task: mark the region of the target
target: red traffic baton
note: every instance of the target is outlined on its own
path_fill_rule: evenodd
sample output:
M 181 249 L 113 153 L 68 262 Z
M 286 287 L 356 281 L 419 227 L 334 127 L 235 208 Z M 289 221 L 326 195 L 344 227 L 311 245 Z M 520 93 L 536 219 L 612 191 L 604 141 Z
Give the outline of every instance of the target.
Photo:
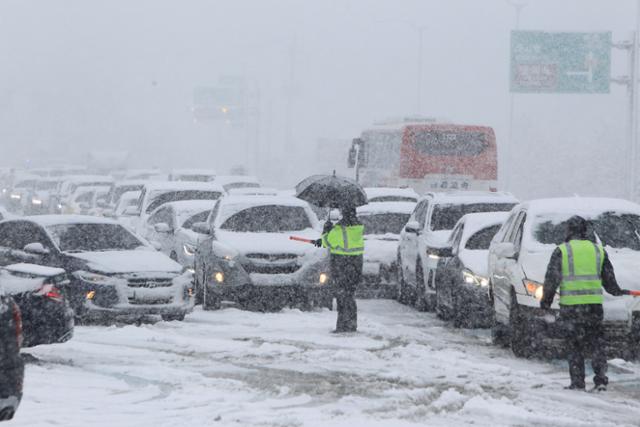
M 632 290 L 631 291 L 630 289 L 629 294 L 632 296 L 636 297 L 640 297 L 640 291 Z
M 306 243 L 314 244 L 315 240 L 305 238 L 294 236 L 290 236 L 289 239 L 291 240 L 298 241 Z

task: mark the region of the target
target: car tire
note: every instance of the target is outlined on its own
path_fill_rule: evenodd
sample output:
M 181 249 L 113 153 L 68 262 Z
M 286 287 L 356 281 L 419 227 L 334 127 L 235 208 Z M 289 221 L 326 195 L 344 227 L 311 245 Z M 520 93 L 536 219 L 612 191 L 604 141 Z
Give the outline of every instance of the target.
M 468 327 L 470 323 L 468 318 L 465 315 L 462 304 L 460 304 L 459 299 L 456 294 L 454 289 L 452 292 L 452 310 L 450 314 L 450 318 L 451 318 L 453 322 L 453 326 L 456 328 L 463 328 Z
M 443 296 L 443 290 L 438 282 L 436 282 L 435 289 L 436 292 L 435 297 L 435 310 L 437 317 L 443 320 L 449 320 L 450 314 L 442 300 Z
M 522 314 L 514 291 L 512 289 L 509 316 L 510 343 L 512 352 L 515 356 L 521 358 L 531 358 L 533 354 L 533 337 L 526 327 L 528 323 Z
M 432 296 L 428 296 L 426 292 L 427 286 L 424 279 L 424 275 L 422 267 L 419 259 L 416 268 L 416 289 L 412 300 L 412 304 L 418 311 L 425 312 L 430 312 L 435 310 L 435 300 Z M 429 280 L 431 280 L 431 276 L 432 272 L 430 272 Z
M 161 315 L 161 317 L 163 321 L 183 321 L 185 318 L 186 314 L 184 313 L 180 314 L 164 315 Z
M 402 263 L 400 257 L 398 257 L 398 264 L 399 266 L 397 274 L 398 276 L 398 290 L 397 299 L 401 304 L 408 305 L 408 297 L 407 295 L 408 291 L 406 282 L 404 278 Z

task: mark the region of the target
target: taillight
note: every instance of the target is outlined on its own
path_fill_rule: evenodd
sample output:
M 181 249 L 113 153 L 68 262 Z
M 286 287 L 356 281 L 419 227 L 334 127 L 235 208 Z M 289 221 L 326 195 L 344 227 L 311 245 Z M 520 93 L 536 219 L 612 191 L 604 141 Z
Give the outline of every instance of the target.
M 15 325 L 16 331 L 16 337 L 18 345 L 18 348 L 22 346 L 23 339 L 22 332 L 22 322 L 21 313 L 19 308 L 17 304 L 13 303 L 13 317 Z
M 43 296 L 57 302 L 63 302 L 64 299 L 58 288 L 51 284 L 44 284 L 39 290 L 34 293 L 37 295 Z

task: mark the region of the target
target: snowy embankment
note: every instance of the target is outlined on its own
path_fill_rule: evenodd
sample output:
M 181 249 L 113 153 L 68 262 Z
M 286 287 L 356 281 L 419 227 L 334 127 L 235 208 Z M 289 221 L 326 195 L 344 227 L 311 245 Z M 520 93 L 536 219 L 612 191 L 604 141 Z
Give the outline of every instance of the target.
M 478 426 L 637 426 L 640 421 L 640 365 L 613 360 L 610 368 L 611 388 L 605 395 L 562 390 L 569 380 L 564 362 L 549 363 L 515 359 L 509 352 L 490 345 L 487 331 L 454 330 L 428 314 L 416 312 L 392 301 L 360 301 L 360 333 L 345 336 L 330 334 L 336 314 L 328 311 L 308 313 L 292 310 L 268 314 L 245 312 L 230 308 L 215 312 L 194 311 L 185 322 L 162 322 L 152 325 L 117 327 L 77 327 L 74 339 L 65 344 L 36 347 L 27 351 L 40 361 L 27 366 L 24 399 L 16 418 L 9 426 L 216 426 L 399 426 L 412 425 L 447 426 L 473 425 Z

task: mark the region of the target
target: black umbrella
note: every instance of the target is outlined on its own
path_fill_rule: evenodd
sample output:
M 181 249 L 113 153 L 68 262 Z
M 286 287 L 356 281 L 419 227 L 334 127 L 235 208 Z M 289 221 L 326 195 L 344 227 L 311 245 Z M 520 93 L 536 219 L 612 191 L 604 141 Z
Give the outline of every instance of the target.
M 349 178 L 334 175 L 314 175 L 307 178 L 300 182 L 296 187 L 296 197 L 320 207 L 336 208 L 353 207 L 361 206 L 368 203 L 366 194 L 362 187 L 355 181 Z

